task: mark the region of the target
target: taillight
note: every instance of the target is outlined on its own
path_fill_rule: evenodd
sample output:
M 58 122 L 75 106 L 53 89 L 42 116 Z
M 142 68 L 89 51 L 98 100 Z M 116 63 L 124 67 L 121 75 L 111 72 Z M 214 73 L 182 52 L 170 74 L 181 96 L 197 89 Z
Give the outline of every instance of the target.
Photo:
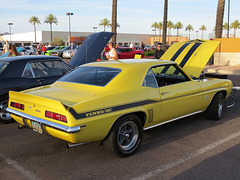
M 17 103 L 15 102 L 11 102 L 10 106 L 18 109 L 24 110 L 24 104 Z
M 66 116 L 52 112 L 48 111 L 45 111 L 45 117 L 46 117 L 57 120 L 64 122 L 68 123 L 67 122 L 67 120 Z

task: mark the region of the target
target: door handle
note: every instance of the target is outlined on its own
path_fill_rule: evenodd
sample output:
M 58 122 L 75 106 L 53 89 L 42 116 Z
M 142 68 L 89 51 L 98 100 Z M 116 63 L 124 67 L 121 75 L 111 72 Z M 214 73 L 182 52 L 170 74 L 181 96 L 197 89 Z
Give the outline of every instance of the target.
M 42 82 L 43 80 L 44 82 L 44 79 L 38 79 L 37 81 L 40 85 Z
M 161 95 L 165 95 L 166 94 L 170 92 L 162 92 Z

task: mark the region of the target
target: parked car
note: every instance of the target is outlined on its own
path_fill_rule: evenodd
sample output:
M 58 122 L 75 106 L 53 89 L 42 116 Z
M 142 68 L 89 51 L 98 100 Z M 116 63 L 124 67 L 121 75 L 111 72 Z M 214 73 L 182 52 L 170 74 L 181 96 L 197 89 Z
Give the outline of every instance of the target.
M 63 140 L 69 142 L 69 147 L 82 143 L 97 141 L 101 141 L 105 146 L 118 155 L 122 157 L 126 157 L 135 153 L 139 147 L 142 141 L 143 131 L 148 129 L 198 113 L 206 112 L 209 118 L 216 120 L 220 119 L 222 115 L 223 105 L 224 100 L 230 96 L 234 84 L 228 79 L 199 78 L 202 70 L 218 45 L 218 41 L 190 41 L 182 44 L 178 44 L 167 51 L 165 57 L 172 60 L 135 59 L 117 60 L 112 60 L 85 64 L 75 69 L 61 78 L 52 85 L 26 90 L 22 92 L 16 92 L 10 91 L 9 107 L 6 109 L 20 125 L 20 127 L 26 126 L 41 134 L 47 134 Z M 177 61 L 180 62 L 178 66 Z
M 98 56 L 103 49 L 104 48 L 104 44 L 94 48 L 94 52 L 89 55 L 85 52 L 92 51 L 92 46 L 87 45 L 96 42 L 106 43 L 112 37 L 113 33 L 104 32 L 100 32 L 91 35 L 85 40 L 84 45 L 79 55 L 78 55 L 69 62 L 71 64 L 66 64 L 61 58 L 52 56 L 20 56 L 14 57 L 0 58 L 0 117 L 0 121 L 4 123 L 8 123 L 12 121 L 11 116 L 6 111 L 7 106 L 8 102 L 8 94 L 9 90 L 19 91 L 34 87 L 50 84 L 58 79 L 73 68 L 82 64 L 96 60 Z
M 26 51 L 27 55 L 36 55 L 36 48 L 35 48 L 32 46 L 27 46 L 23 47 L 25 48 L 27 52 Z
M 134 55 L 141 55 L 141 57 L 144 57 L 144 51 L 140 50 L 132 49 L 134 48 L 124 47 L 120 47 L 116 49 L 118 55 L 118 59 L 132 59 L 136 56 Z
M 18 50 L 16 51 L 22 55 L 28 55 L 28 54 L 25 48 L 21 47 L 17 47 L 16 49 Z M 9 53 L 9 51 L 5 53 L 1 55 L 0 54 L 0 58 L 7 57 L 8 57 Z
M 39 86 L 53 83 L 63 75 L 72 69 L 67 63 L 60 58 L 47 56 L 18 56 L 14 57 L 0 58 L 0 82 L 1 80 L 0 87 L 0 121 L 7 123 L 12 121 L 11 117 L 5 110 L 7 106 L 8 98 L 8 94 L 9 90 L 19 91 L 30 88 Z
M 76 46 L 76 48 L 75 48 L 71 50 L 72 49 L 64 51 L 62 55 L 62 57 L 68 59 L 68 58 L 72 58 L 80 47 L 81 46 Z
M 156 48 L 156 46 L 154 45 L 148 45 L 144 47 L 144 51 L 155 50 Z
M 67 50 L 70 50 L 72 48 L 69 46 L 67 46 L 65 47 L 60 50 L 55 50 L 51 52 L 50 53 L 51 56 L 55 56 L 62 57 L 63 52 Z
M 51 47 L 47 47 L 51 49 L 49 50 L 47 49 L 45 53 L 45 55 L 51 55 L 49 54 L 53 51 L 61 50 L 66 46 L 57 46 L 52 49 Z

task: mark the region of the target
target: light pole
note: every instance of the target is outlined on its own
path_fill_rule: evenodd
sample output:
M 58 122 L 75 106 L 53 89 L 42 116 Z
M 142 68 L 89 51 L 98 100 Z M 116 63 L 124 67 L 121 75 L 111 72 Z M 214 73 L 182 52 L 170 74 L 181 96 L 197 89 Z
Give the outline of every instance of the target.
M 10 34 L 10 43 L 11 41 L 11 26 L 14 24 L 10 22 L 9 24 L 8 22 Z
M 98 27 L 93 27 L 94 32 L 95 34 L 95 32 L 97 28 Z
M 227 34 L 227 38 L 229 38 L 229 24 L 230 10 L 230 0 L 228 0 L 228 23 Z
M 196 39 L 198 39 L 198 32 L 200 31 L 195 31 L 196 33 Z
M 70 16 L 74 14 L 73 13 L 67 12 L 66 15 L 69 16 L 69 46 L 71 42 L 71 29 L 70 20 Z

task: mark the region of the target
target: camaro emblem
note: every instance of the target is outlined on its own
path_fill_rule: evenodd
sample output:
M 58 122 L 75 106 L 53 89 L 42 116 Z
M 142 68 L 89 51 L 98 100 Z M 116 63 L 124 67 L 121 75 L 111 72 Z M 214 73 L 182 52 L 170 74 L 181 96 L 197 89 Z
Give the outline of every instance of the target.
M 112 108 L 106 108 L 108 109 L 104 109 L 100 110 L 87 113 L 85 113 L 85 116 L 87 117 L 96 116 L 94 115 L 99 115 L 107 113 L 112 112 Z
M 205 96 L 204 100 L 205 98 L 206 102 L 209 98 L 209 96 Z

